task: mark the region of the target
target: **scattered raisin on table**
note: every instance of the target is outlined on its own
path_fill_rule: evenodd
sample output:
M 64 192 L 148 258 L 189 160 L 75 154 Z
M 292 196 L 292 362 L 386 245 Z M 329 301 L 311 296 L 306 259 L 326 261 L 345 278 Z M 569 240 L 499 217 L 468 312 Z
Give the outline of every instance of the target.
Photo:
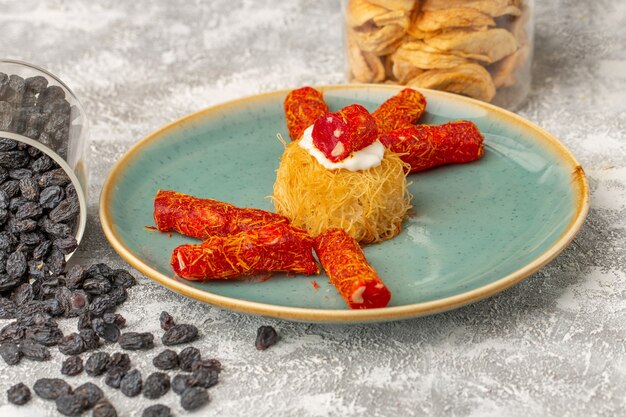
M 143 384 L 143 395 L 147 398 L 151 399 L 155 399 L 159 398 L 168 392 L 170 388 L 170 379 L 168 375 L 164 373 L 160 372 L 156 372 L 149 375 L 145 380 Z
M 33 390 L 40 398 L 48 400 L 54 400 L 65 394 L 70 394 L 72 390 L 71 386 L 63 380 L 58 378 L 41 378 L 36 381 L 33 386 Z
M 7 400 L 11 403 L 17 405 L 23 405 L 27 403 L 31 398 L 31 394 L 30 389 L 26 385 L 22 383 L 17 383 L 19 384 L 14 385 L 7 390 Z
M 7 365 L 15 365 L 19 363 L 22 357 L 22 353 L 15 342 L 11 341 L 7 341 L 0 345 L 0 354 Z
M 121 348 L 127 350 L 143 350 L 152 349 L 154 346 L 154 336 L 148 332 L 144 333 L 128 332 L 120 335 L 118 342 Z
M 187 343 L 194 341 L 198 338 L 198 330 L 196 326 L 189 324 L 176 324 L 167 330 L 162 337 L 162 341 L 164 345 L 169 346 Z
M 113 388 L 118 389 L 120 388 L 121 382 L 126 373 L 128 371 L 120 367 L 115 367 L 108 370 L 105 379 L 105 384 Z
M 164 405 L 160 404 L 155 404 L 143 410 L 142 417 L 171 417 L 171 412 L 170 408 Z
M 88 375 L 93 376 L 99 376 L 103 374 L 106 370 L 108 363 L 110 359 L 110 355 L 105 352 L 95 352 L 90 356 L 85 363 L 84 369 Z
M 178 354 L 174 351 L 169 349 L 166 349 L 153 358 L 153 365 L 157 368 L 163 370 L 170 370 L 175 369 L 179 367 L 179 358 Z
M 122 393 L 128 397 L 132 397 L 136 396 L 140 394 L 142 390 L 142 379 L 140 371 L 136 369 L 134 369 L 126 373 L 126 374 L 122 379 L 120 385 L 120 389 Z
M 208 393 L 205 389 L 198 387 L 190 387 L 185 390 L 182 394 L 180 399 L 180 403 L 183 409 L 190 411 L 198 409 L 204 405 L 209 402 L 209 397 Z
M 92 417 L 117 417 L 117 412 L 113 405 L 109 401 L 102 397 L 95 405 L 92 413 Z
M 172 378 L 171 385 L 172 391 L 179 395 L 180 395 L 188 388 L 193 386 L 192 382 L 193 380 L 192 375 L 187 373 L 181 373 L 176 375 Z
M 85 410 L 85 405 L 83 400 L 81 397 L 71 394 L 65 394 L 56 398 L 55 402 L 57 410 L 61 415 L 73 417 L 81 415 Z
M 162 311 L 160 315 L 160 325 L 163 330 L 166 331 L 168 330 L 175 325 L 175 323 L 174 319 L 168 312 L 164 311 Z
M 82 357 L 75 355 L 69 357 L 63 361 L 61 369 L 61 374 L 69 376 L 74 376 L 80 374 L 83 370 L 83 362 Z
M 103 391 L 96 385 L 90 382 L 88 382 L 81 385 L 74 390 L 73 395 L 81 398 L 84 405 L 84 409 L 89 409 L 93 408 L 98 401 L 104 396 Z
M 257 335 L 256 339 L 255 344 L 257 350 L 264 350 L 273 345 L 278 341 L 278 335 L 275 329 L 271 326 L 260 326 L 257 331 Z
M 188 372 L 192 370 L 193 363 L 197 361 L 201 360 L 201 354 L 199 350 L 195 347 L 189 346 L 181 351 L 178 356 L 179 358 L 179 365 L 181 370 Z

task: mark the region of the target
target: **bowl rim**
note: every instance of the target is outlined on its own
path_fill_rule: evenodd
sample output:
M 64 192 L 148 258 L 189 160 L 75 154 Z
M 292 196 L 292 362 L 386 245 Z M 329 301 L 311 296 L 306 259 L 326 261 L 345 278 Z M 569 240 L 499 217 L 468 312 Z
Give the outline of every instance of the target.
M 102 188 L 99 205 L 99 215 L 103 232 L 116 252 L 140 272 L 171 290 L 186 296 L 218 307 L 245 313 L 297 321 L 335 323 L 357 323 L 398 320 L 438 313 L 457 308 L 486 298 L 496 294 L 528 277 L 555 258 L 573 239 L 582 226 L 589 209 L 589 190 L 584 170 L 571 153 L 557 138 L 533 123 L 516 114 L 490 104 L 459 95 L 433 90 L 416 88 L 427 96 L 434 96 L 466 105 L 479 107 L 500 118 L 533 131 L 545 141 L 571 169 L 571 184 L 574 189 L 576 210 L 572 219 L 556 242 L 541 254 L 521 268 L 488 284 L 460 294 L 426 302 L 375 309 L 352 310 L 348 309 L 320 309 L 280 306 L 228 297 L 200 290 L 178 281 L 152 268 L 134 255 L 118 236 L 108 203 L 115 192 L 116 179 L 122 174 L 129 162 L 149 143 L 160 138 L 163 133 L 179 125 L 218 111 L 222 111 L 256 101 L 263 101 L 273 96 L 286 96 L 291 89 L 282 89 L 240 98 L 211 106 L 179 118 L 154 131 L 133 145 L 113 166 Z M 312 86 L 326 93 L 340 90 L 357 89 L 376 89 L 391 93 L 399 92 L 405 86 L 370 84 L 331 84 Z

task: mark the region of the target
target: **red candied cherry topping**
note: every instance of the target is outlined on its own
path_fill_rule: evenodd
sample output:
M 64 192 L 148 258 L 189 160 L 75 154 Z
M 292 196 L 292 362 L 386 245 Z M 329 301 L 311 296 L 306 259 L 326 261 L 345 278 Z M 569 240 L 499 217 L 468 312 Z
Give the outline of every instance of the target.
M 345 159 L 353 153 L 362 149 L 372 144 L 378 137 L 378 128 L 375 120 L 367 110 L 363 106 L 356 104 L 352 104 L 335 113 L 327 113 L 315 122 L 312 133 L 313 143 L 329 160 L 336 163 Z

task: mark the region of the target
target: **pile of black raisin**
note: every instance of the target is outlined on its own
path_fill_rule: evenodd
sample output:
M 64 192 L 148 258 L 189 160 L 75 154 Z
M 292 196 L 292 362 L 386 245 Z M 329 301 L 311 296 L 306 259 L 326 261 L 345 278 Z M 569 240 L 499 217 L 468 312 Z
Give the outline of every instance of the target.
M 135 278 L 124 269 L 112 269 L 104 264 L 96 264 L 85 270 L 81 265 L 72 266 L 65 274 L 47 271 L 44 275 L 35 277 L 31 274 L 24 276 L 24 282 L 11 291 L 0 293 L 0 318 L 14 320 L 0 330 L 0 354 L 8 365 L 15 365 L 23 358 L 34 360 L 48 360 L 50 356 L 49 347 L 57 345 L 61 353 L 68 355 L 78 355 L 84 352 L 97 349 L 103 342 L 117 342 L 120 337 L 120 328 L 125 325 L 125 319 L 114 310 L 127 299 L 127 289 L 135 284 Z M 77 331 L 64 336 L 59 328 L 57 319 L 71 317 L 79 317 Z M 75 360 L 65 366 L 64 373 L 70 375 L 77 372 L 77 368 L 82 368 L 82 361 Z
M 48 86 L 48 80 L 42 76 L 37 76 L 24 79 L 17 75 L 10 75 L 0 72 L 0 131 L 8 131 L 20 134 L 40 142 L 53 150 L 64 159 L 67 155 L 69 131 L 72 120 L 72 107 L 66 99 L 64 90 L 59 86 Z

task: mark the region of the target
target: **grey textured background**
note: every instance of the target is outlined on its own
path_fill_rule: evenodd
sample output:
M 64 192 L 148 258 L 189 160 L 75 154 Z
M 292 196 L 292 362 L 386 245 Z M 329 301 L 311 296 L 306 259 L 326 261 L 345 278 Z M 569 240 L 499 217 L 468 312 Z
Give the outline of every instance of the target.
M 518 112 L 558 136 L 573 152 L 588 173 L 591 189 L 591 208 L 587 222 L 574 242 L 552 263 L 527 280 L 497 296 L 456 311 L 420 319 L 376 325 L 332 326 L 282 322 L 228 312 L 183 298 L 141 276 L 122 312 L 129 320 L 129 330 L 158 330 L 158 313 L 165 308 L 181 321 L 198 323 L 204 337 L 195 344 L 206 354 L 220 359 L 225 367 L 220 384 L 210 390 L 213 403 L 193 415 L 253 415 L 344 416 L 360 414 L 375 416 L 560 416 L 625 415 L 626 403 L 626 79 L 626 3 L 622 0 L 562 0 L 538 2 L 534 78 L 530 99 Z M 42 65 L 67 82 L 83 102 L 91 120 L 89 220 L 87 235 L 76 258 L 86 263 L 101 261 L 126 266 L 105 240 L 96 216 L 99 191 L 110 167 L 135 141 L 162 125 L 185 114 L 225 100 L 269 90 L 342 81 L 341 18 L 336 0 L 305 1 L 239 0 L 189 1 L 0 1 L 0 55 Z M 50 363 L 23 362 L 17 367 L 0 367 L 0 417 L 55 415 L 54 405 L 37 398 L 18 410 L 6 404 L 5 390 L 18 379 L 30 385 L 39 377 L 58 374 L 62 357 L 56 350 Z M 256 352 L 252 341 L 260 324 L 273 324 L 282 335 L 281 343 L 264 352 Z M 106 392 L 122 416 L 140 417 L 142 408 L 155 401 L 125 398 L 107 387 Z M 145 373 L 152 372 L 151 358 L 159 349 L 131 357 Z M 186 415 L 171 392 L 162 401 L 171 405 L 176 415 Z M 72 378 L 72 385 L 92 379 L 84 376 Z M 65 322 L 66 331 L 76 323 Z

